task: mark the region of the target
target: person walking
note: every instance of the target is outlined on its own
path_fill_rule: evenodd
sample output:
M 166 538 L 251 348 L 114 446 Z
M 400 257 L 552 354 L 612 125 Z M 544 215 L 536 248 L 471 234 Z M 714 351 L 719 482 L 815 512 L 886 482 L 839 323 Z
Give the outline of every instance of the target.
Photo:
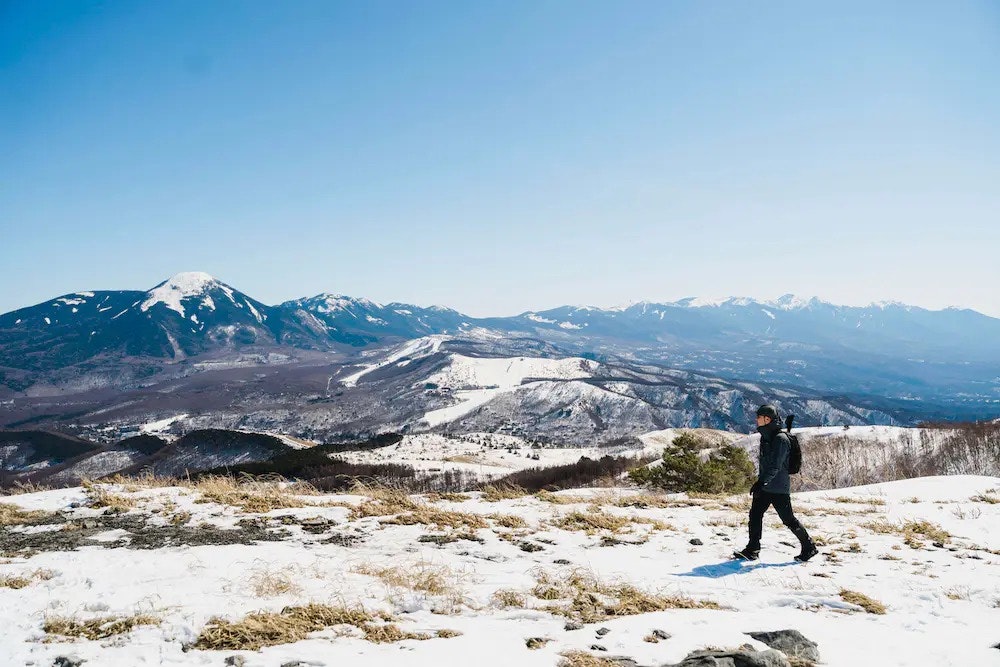
M 749 514 L 749 541 L 744 549 L 734 552 L 734 558 L 753 560 L 758 559 L 761 543 L 763 516 L 769 507 L 773 506 L 784 525 L 790 529 L 800 542 L 801 552 L 794 559 L 803 563 L 819 553 L 807 531 L 794 515 L 791 504 L 790 493 L 789 460 L 791 444 L 788 436 L 781 432 L 781 422 L 776 408 L 771 405 L 763 405 L 756 412 L 757 429 L 760 435 L 758 478 L 749 491 L 753 498 Z

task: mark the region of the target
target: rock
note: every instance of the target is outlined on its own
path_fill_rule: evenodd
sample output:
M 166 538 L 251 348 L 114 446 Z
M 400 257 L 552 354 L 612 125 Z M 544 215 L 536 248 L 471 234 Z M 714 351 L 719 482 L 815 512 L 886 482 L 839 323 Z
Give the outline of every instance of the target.
M 542 637 L 532 637 L 527 639 L 525 643 L 527 648 L 532 650 L 536 650 L 541 648 L 551 641 L 550 639 Z
M 567 559 L 559 558 L 561 559 L 555 559 L 552 563 L 559 565 L 570 565 L 571 563 L 572 562 Z
M 82 528 L 87 529 L 92 529 L 97 528 L 99 524 L 97 520 L 92 518 L 90 519 L 84 519 L 81 523 Z
M 523 541 L 517 544 L 521 550 L 530 553 L 540 551 L 544 549 L 541 545 L 535 544 L 527 541 Z
M 790 657 L 796 657 L 815 662 L 820 661 L 820 654 L 816 643 L 803 636 L 801 632 L 791 629 L 766 632 L 752 632 L 746 633 L 754 639 L 763 643 L 773 649 L 780 651 Z
M 577 622 L 569 621 L 564 625 L 564 630 L 569 631 L 573 631 L 582 629 L 584 627 L 583 624 Z
M 660 640 L 666 640 L 671 638 L 670 634 L 664 631 L 655 628 L 652 632 L 653 636 Z
M 327 525 L 331 522 L 327 519 L 323 517 L 315 516 L 307 517 L 302 519 L 300 523 L 304 526 L 308 525 L 311 526 L 323 526 Z
M 74 509 L 81 507 L 81 503 L 77 501 L 74 501 L 69 503 L 69 508 Z
M 61 656 L 57 656 L 54 661 L 52 667 L 80 667 L 87 660 L 73 657 Z
M 596 632 L 597 636 L 602 637 L 607 634 L 611 631 L 609 628 L 605 627 L 600 627 Z
M 674 667 L 790 667 L 790 663 L 783 653 L 772 649 L 758 652 L 740 650 L 736 651 L 716 650 L 697 651 L 690 654 Z
M 229 667 L 244 667 L 245 663 L 245 657 L 238 655 L 232 655 L 225 658 L 224 664 Z
M 689 541 L 690 544 L 696 546 L 701 546 L 704 544 L 702 540 L 698 538 L 694 538 L 690 540 Z
M 607 648 L 601 645 L 597 644 L 593 644 L 590 646 L 590 650 L 595 651 L 601 651 L 606 652 Z
M 932 545 L 937 548 L 941 549 L 945 548 L 945 547 L 944 543 L 937 541 L 936 542 L 932 542 Z

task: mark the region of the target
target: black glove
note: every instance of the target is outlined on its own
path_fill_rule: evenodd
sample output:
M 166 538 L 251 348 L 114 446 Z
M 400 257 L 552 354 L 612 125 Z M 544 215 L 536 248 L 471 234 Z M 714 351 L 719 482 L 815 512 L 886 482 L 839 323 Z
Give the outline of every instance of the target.
M 750 489 L 750 494 L 753 495 L 760 491 L 762 485 L 759 479 L 754 482 Z

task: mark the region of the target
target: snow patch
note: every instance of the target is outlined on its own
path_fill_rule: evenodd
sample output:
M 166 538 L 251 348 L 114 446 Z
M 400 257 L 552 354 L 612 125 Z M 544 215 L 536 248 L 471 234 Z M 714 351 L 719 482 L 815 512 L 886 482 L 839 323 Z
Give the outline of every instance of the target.
M 147 297 L 140 307 L 143 313 L 160 302 L 185 318 L 185 311 L 180 301 L 189 298 L 203 295 L 210 300 L 205 292 L 213 288 L 218 288 L 228 293 L 232 299 L 232 290 L 222 284 L 209 274 L 201 272 L 185 272 L 176 275 L 148 292 Z M 214 304 L 208 307 L 214 308 Z

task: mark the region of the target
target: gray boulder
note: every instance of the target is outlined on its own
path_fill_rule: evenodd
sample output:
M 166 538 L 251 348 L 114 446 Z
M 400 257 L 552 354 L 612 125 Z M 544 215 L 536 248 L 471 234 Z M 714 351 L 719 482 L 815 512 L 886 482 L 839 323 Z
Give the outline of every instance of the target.
M 721 650 L 694 651 L 673 667 L 790 667 L 790 663 L 784 654 L 775 650 L 768 650 L 759 652 L 746 650 L 731 651 Z
M 815 662 L 820 661 L 820 655 L 817 644 L 804 636 L 798 630 L 789 629 L 780 631 L 758 632 L 752 632 L 746 633 L 754 639 L 763 643 L 773 649 L 780 651 L 790 657 L 796 657 Z

